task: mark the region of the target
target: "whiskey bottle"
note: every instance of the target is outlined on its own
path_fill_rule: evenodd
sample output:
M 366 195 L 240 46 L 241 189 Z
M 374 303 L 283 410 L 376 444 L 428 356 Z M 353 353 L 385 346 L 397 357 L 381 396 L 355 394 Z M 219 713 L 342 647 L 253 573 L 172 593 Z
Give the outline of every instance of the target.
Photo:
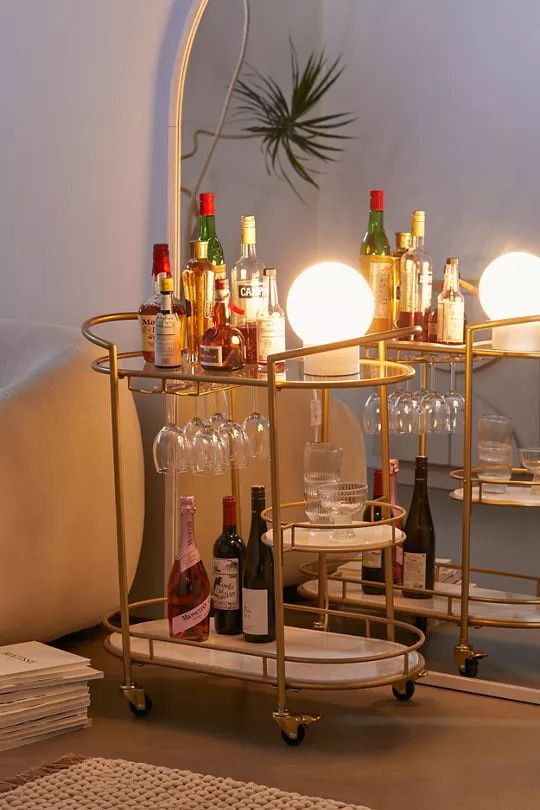
M 138 318 L 141 330 L 143 360 L 150 363 L 154 363 L 154 335 L 156 314 L 160 311 L 160 297 L 158 275 L 163 274 L 171 276 L 169 250 L 167 243 L 161 243 L 153 245 L 153 255 L 152 274 L 154 281 L 154 291 L 151 297 L 141 304 L 138 313 Z M 181 322 L 181 349 L 185 348 L 186 326 L 186 307 L 184 302 L 172 297 L 173 311 L 179 315 Z
M 198 362 L 199 345 L 204 334 L 212 325 L 214 284 L 214 267 L 207 259 L 208 242 L 204 241 L 194 240 L 190 242 L 191 257 L 183 271 L 182 276 L 185 300 L 189 303 L 190 316 L 188 320 L 188 354 L 190 363 Z
M 223 248 L 216 232 L 215 217 L 215 197 L 214 193 L 201 193 L 199 197 L 200 205 L 199 232 L 199 241 L 208 241 L 208 247 L 207 258 L 214 267 L 214 272 L 216 277 L 226 277 L 226 267 Z
M 244 337 L 240 330 L 230 325 L 230 297 L 229 284 L 227 278 L 216 278 L 215 283 L 215 301 L 213 311 L 213 326 L 204 333 L 199 348 L 199 363 L 206 370 L 217 370 L 230 371 L 242 369 L 245 362 L 245 344 Z
M 232 319 L 233 325 L 237 326 L 244 336 L 246 347 L 246 363 L 257 363 L 256 323 L 257 313 L 260 306 L 263 292 L 263 272 L 265 265 L 256 255 L 256 233 L 255 216 L 247 215 L 241 217 L 241 254 L 231 271 L 232 313 Z
M 277 287 L 276 268 L 265 268 L 263 272 L 264 285 L 261 305 L 257 313 L 256 329 L 257 333 L 257 360 L 259 368 L 266 371 L 267 359 L 269 355 L 285 351 L 285 313 L 279 304 Z M 278 364 L 281 370 L 285 364 Z
M 391 251 L 390 244 L 384 229 L 384 192 L 379 189 L 370 191 L 370 210 L 367 230 L 361 243 L 360 269 L 370 286 L 374 299 L 374 316 L 368 332 L 385 331 L 393 327 L 392 313 L 395 294 L 394 284 L 393 261 L 390 255 Z
M 459 262 L 457 257 L 447 258 L 444 273 L 443 289 L 438 297 L 437 308 L 437 334 L 436 338 L 438 342 L 448 344 L 462 344 L 464 340 L 465 312 L 465 303 L 464 298 L 459 288 L 459 272 L 458 268 Z
M 157 368 L 176 368 L 182 364 L 182 326 L 180 317 L 173 309 L 172 299 L 173 283 L 172 277 L 161 273 L 159 277 L 160 301 L 160 310 L 156 316 L 155 321 L 154 348 L 154 363 Z

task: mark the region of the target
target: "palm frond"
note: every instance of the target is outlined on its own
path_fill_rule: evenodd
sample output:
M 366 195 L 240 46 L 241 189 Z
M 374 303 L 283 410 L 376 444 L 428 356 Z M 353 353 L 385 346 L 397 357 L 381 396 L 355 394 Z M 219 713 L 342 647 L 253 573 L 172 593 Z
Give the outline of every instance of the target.
M 316 176 L 321 173 L 311 165 L 312 160 L 327 162 L 335 161 L 344 149 L 340 142 L 354 137 L 334 131 L 356 122 L 356 116 L 351 112 L 345 112 L 317 115 L 314 109 L 342 74 L 344 67 L 341 63 L 341 55 L 329 64 L 323 49 L 319 53 L 312 51 L 302 70 L 294 44 L 290 41 L 291 87 L 289 98 L 272 77 L 267 77 L 251 66 L 246 74 L 238 79 L 234 91 L 237 103 L 231 117 L 244 124 L 243 131 L 253 136 L 260 137 L 267 172 L 276 175 L 289 184 L 293 191 L 300 196 L 293 182 L 294 176 L 318 189 Z

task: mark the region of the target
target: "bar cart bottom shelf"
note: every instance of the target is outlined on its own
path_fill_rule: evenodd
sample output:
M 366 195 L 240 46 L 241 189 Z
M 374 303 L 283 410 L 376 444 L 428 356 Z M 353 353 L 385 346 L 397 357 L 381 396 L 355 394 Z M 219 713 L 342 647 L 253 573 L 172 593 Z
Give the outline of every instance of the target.
M 360 637 L 293 627 L 285 627 L 286 658 L 286 667 L 287 686 L 296 689 L 350 689 L 384 685 L 401 685 L 416 679 L 424 668 L 424 659 L 417 651 L 407 651 L 407 646 L 381 639 Z M 242 636 L 222 636 L 212 632 L 207 642 L 196 644 L 170 641 L 167 620 L 157 620 L 131 625 L 137 636 L 130 636 L 131 658 L 137 662 L 272 684 L 276 685 L 275 643 L 253 644 L 245 642 Z M 113 633 L 106 639 L 105 648 L 116 657 L 122 657 L 122 637 L 120 633 Z M 378 656 L 392 656 L 375 660 L 348 662 L 352 659 L 372 658 Z

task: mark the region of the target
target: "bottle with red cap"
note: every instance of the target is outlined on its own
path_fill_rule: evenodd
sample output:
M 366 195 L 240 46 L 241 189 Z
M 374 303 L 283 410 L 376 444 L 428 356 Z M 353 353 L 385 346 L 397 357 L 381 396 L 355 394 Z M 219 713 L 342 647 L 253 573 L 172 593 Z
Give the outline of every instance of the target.
M 373 320 L 369 332 L 385 331 L 393 327 L 393 304 L 396 293 L 394 286 L 393 261 L 391 255 L 391 247 L 384 229 L 384 192 L 378 188 L 370 191 L 370 210 L 367 230 L 361 243 L 360 269 L 369 284 L 373 294 L 375 306 Z
M 141 330 L 141 339 L 143 356 L 146 362 L 154 363 L 154 349 L 155 321 L 157 315 L 160 311 L 160 301 L 159 276 L 163 274 L 170 277 L 171 273 L 169 253 L 169 249 L 166 243 L 153 244 L 153 255 L 152 274 L 154 281 L 154 290 L 153 295 L 141 304 L 138 313 L 138 317 Z M 186 330 L 186 307 L 184 302 L 172 297 L 173 310 L 179 317 L 181 322 L 180 351 L 184 349 Z
M 215 204 L 214 193 L 200 193 L 199 241 L 208 241 L 208 251 L 207 255 L 208 259 L 214 266 L 215 278 L 226 278 L 226 266 L 223 249 L 220 241 L 217 235 L 215 221 Z
M 244 542 L 237 532 L 236 521 L 236 499 L 232 496 L 224 496 L 223 501 L 223 530 L 215 542 L 213 549 L 213 576 L 212 599 L 214 611 L 214 627 L 216 634 L 233 635 L 242 633 L 242 584 L 245 550 Z

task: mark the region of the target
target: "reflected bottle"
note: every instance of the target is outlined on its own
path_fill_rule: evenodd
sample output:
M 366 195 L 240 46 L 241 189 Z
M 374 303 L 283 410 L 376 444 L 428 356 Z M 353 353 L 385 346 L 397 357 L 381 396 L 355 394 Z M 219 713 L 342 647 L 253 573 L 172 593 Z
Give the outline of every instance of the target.
M 191 257 L 184 269 L 182 275 L 184 294 L 190 315 L 188 321 L 188 354 L 190 363 L 198 362 L 199 345 L 204 334 L 213 325 L 214 269 L 207 256 L 208 242 L 193 239 L 190 243 Z
M 243 579 L 243 634 L 246 641 L 256 643 L 265 643 L 275 640 L 275 613 L 273 567 L 273 550 L 264 544 L 262 539 L 267 530 L 266 523 L 261 514 L 265 507 L 265 490 L 263 486 L 252 486 L 252 512 L 250 533 L 247 546 Z
M 168 580 L 168 612 L 169 630 L 171 637 L 202 642 L 209 637 L 209 618 L 211 601 L 209 580 L 195 541 L 194 522 L 195 505 L 193 496 L 181 496 L 180 501 L 180 535 L 174 563 Z
M 429 504 L 427 483 L 428 467 L 427 457 L 419 455 L 416 459 L 415 474 L 415 481 L 412 499 L 405 525 L 405 533 L 403 569 L 403 595 L 410 598 L 431 598 L 431 593 L 421 594 L 422 590 L 433 590 L 435 575 L 435 533 Z M 416 592 L 408 591 L 408 588 L 414 588 Z
M 257 313 L 260 306 L 263 292 L 263 280 L 264 262 L 257 257 L 256 250 L 256 233 L 255 216 L 247 215 L 241 217 L 241 255 L 231 270 L 232 314 L 233 325 L 239 328 L 244 336 L 246 344 L 246 363 L 257 363 L 256 323 Z
M 242 630 L 242 585 L 245 551 L 245 545 L 236 528 L 236 499 L 232 496 L 224 496 L 223 501 L 223 528 L 222 532 L 215 542 L 213 549 L 213 579 L 212 600 L 214 611 L 214 626 L 216 633 L 227 635 L 241 634 Z

